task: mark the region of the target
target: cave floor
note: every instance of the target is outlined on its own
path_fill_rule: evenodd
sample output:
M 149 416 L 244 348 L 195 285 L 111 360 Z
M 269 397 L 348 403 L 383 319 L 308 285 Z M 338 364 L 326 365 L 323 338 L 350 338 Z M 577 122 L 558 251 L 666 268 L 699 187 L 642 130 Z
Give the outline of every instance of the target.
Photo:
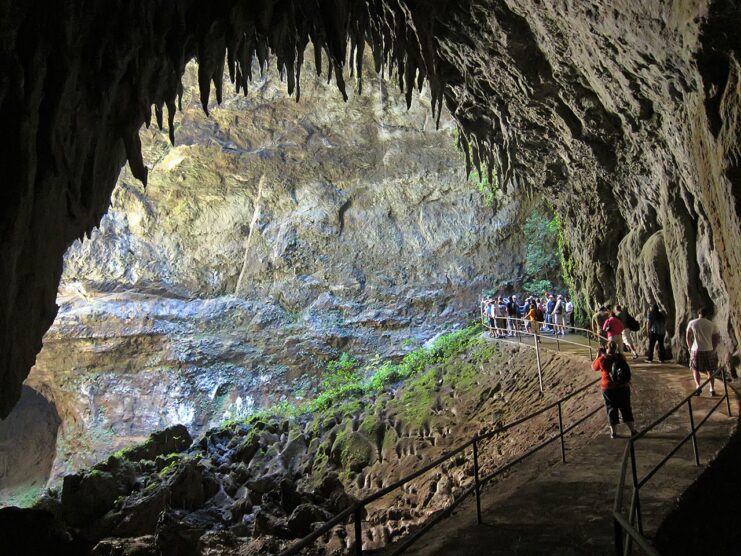
M 580 443 L 577 451 L 571 452 L 566 439 L 566 462 L 543 468 L 543 459 L 548 458 L 548 449 L 520 464 L 506 480 L 486 485 L 482 492 L 482 525 L 476 525 L 475 497 L 470 497 L 450 516 L 414 544 L 405 554 L 430 555 L 517 554 L 614 554 L 612 510 L 626 438 L 610 439 L 604 413 L 600 412 L 590 419 L 604 422 L 604 433 Z M 652 538 L 661 522 L 674 507 L 678 496 L 690 486 L 728 440 L 736 425 L 740 404 L 735 391 L 729 388 L 733 418 L 727 417 L 724 404 L 712 415 L 698 433 L 699 467 L 695 467 L 691 443 L 687 443 L 642 489 L 640 493 L 645 534 Z M 675 364 L 651 364 L 641 358 L 633 362 L 632 403 L 638 428 L 653 421 L 692 391 L 693 384 L 689 368 Z M 636 443 L 637 475 L 641 478 L 673 448 L 689 431 L 688 411 L 680 410 Z M 706 392 L 692 401 L 697 424 L 714 402 Z M 583 354 L 587 365 L 587 350 L 561 343 L 560 350 Z M 544 339 L 545 347 L 556 348 L 553 337 Z M 567 339 L 578 342 L 587 340 L 571 334 Z M 626 507 L 630 501 L 630 493 L 626 488 Z

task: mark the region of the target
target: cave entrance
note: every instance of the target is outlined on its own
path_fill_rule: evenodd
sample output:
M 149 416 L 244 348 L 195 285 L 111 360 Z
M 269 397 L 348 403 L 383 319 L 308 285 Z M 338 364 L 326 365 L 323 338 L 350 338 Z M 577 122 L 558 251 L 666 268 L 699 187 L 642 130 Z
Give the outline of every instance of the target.
M 29 379 L 53 392 L 64 404 L 64 434 L 71 437 L 58 456 L 67 472 L 88 464 L 159 429 L 178 423 L 186 425 L 194 435 L 222 422 L 274 405 L 312 396 L 328 363 L 347 353 L 363 358 L 397 356 L 466 321 L 476 312 L 480 293 L 499 278 L 516 275 L 526 254 L 509 228 L 516 223 L 517 207 L 499 198 L 500 217 L 493 218 L 493 206 L 465 173 L 464 155 L 456 146 L 454 121 L 445 113 L 437 130 L 427 94 L 416 94 L 410 110 L 398 89 L 375 74 L 367 61 L 364 92 L 345 103 L 332 85 L 305 68 L 300 103 L 285 94 L 285 86 L 273 72 L 254 82 L 248 96 L 230 94 L 204 114 L 199 100 L 196 63 L 190 63 L 184 76 L 183 109 L 175 119 L 175 147 L 157 126 L 140 130 L 144 159 L 150 170 L 146 190 L 125 167 L 118 181 L 111 209 L 91 236 L 68 249 L 58 297 L 59 313 Z
M 24 385 L 20 400 L 8 417 L 0 422 L 0 505 L 30 506 L 41 494 L 50 477 L 56 453 L 56 442 L 61 420 L 55 405 L 31 387 Z

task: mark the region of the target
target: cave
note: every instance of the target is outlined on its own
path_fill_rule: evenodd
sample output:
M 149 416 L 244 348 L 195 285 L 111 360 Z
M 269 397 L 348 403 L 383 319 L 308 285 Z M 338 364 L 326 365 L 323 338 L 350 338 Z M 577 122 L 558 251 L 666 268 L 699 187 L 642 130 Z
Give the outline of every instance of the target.
M 254 534 L 250 551 L 277 553 L 333 513 L 351 507 L 358 495 L 415 469 L 412 464 L 452 446 L 444 437 L 503 420 L 502 401 L 537 404 L 528 368 L 542 363 L 503 349 L 460 356 L 458 349 L 475 349 L 466 320 L 477 316 L 477 299 L 487 283 L 497 291 L 522 286 L 523 226 L 535 207 L 547 207 L 558 223 L 559 262 L 581 324 L 602 304 L 623 303 L 642 316 L 654 303 L 667 315 L 666 340 L 678 368 L 691 358 L 684 334 L 700 308 L 709 308 L 718 334 L 717 361 L 731 381 L 741 358 L 741 181 L 741 6 L 733 0 L 704 0 L 688 4 L 511 1 L 303 0 L 199 3 L 189 0 L 97 4 L 74 0 L 53 5 L 8 0 L 0 13 L 4 75 L 0 85 L 0 119 L 7 143 L 0 155 L 5 184 L 0 195 L 0 414 L 14 435 L 33 443 L 34 464 L 11 485 L 42 484 L 56 474 L 62 485 L 27 514 L 6 514 L 2 526 L 45 515 L 45 542 L 111 554 L 119 550 L 204 550 Z M 287 419 L 224 414 L 225 406 L 255 410 L 275 401 L 294 408 L 319 379 L 303 383 L 295 362 L 308 358 L 318 368 L 345 351 L 369 358 L 381 347 L 387 362 L 374 364 L 376 397 L 350 398 L 356 383 L 320 383 L 347 398 L 316 397 L 324 413 Z M 377 549 L 423 522 L 471 474 L 462 468 L 430 483 L 430 512 L 404 514 L 393 532 L 376 524 L 366 535 L 367 548 Z M 114 407 L 116 430 L 73 467 L 55 463 L 58 427 L 67 448 L 90 419 Z M 73 332 L 100 317 L 99 309 L 119 320 L 107 368 L 83 360 L 108 340 Z M 181 359 L 163 326 L 189 311 L 208 316 L 198 342 L 179 344 L 193 353 Z M 397 388 L 396 383 L 419 371 L 410 353 L 423 360 L 461 356 L 438 376 Z M 77 413 L 68 393 L 102 384 L 114 394 L 93 412 Z M 223 338 L 275 325 L 281 348 L 227 343 Z M 190 240 L 175 240 L 150 226 L 160 213 L 190 225 Z M 566 354 L 551 359 L 557 395 L 576 389 Z M 363 108 L 391 113 L 397 125 L 362 129 L 351 117 Z M 165 371 L 177 367 L 199 388 L 181 390 L 171 409 Z M 247 389 L 230 373 L 247 359 L 262 382 Z M 297 475 L 331 469 L 311 485 L 279 480 L 276 465 Z M 303 189 L 288 169 L 291 159 L 302 159 L 311 183 Z M 134 317 L 113 314 L 126 295 L 141 302 Z M 229 518 L 208 513 L 207 499 L 231 503 Z M 299 123 L 283 133 L 265 124 L 277 114 Z M 54 382 L 55 364 L 70 363 L 67 390 Z M 195 210 L 182 183 L 199 186 L 205 200 Z M 498 368 L 488 387 L 471 374 L 480 359 L 480 372 Z M 341 534 L 326 543 L 339 553 L 355 546 Z M 220 173 L 198 173 L 198 157 L 220 166 Z M 358 364 L 348 357 L 334 363 L 338 377 Z M 79 297 L 94 297 L 98 309 L 77 312 Z M 119 380 L 144 380 L 140 369 L 160 371 L 138 388 Z M 470 176 L 491 195 L 485 208 Z M 145 405 L 141 388 L 163 389 Z M 112 236 L 137 239 L 137 244 L 105 243 Z M 392 234 L 402 237 L 409 250 L 393 249 Z M 419 122 L 426 139 L 409 139 Z M 226 538 L 216 533 L 235 516 Z M 355 172 L 358 190 L 342 181 Z M 447 179 L 471 190 L 440 186 Z M 291 224 L 269 227 L 284 216 Z M 283 202 L 294 207 L 279 218 Z

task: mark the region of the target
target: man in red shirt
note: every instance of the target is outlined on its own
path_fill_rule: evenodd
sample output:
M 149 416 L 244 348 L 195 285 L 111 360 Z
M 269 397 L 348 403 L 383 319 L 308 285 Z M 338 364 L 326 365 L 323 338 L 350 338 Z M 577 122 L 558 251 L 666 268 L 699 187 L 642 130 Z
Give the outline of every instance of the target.
M 605 322 L 603 326 L 603 330 L 607 335 L 608 341 L 615 341 L 618 347 L 620 355 L 624 350 L 622 332 L 623 334 L 624 326 L 622 320 L 617 317 L 615 310 L 610 310 L 610 317 Z

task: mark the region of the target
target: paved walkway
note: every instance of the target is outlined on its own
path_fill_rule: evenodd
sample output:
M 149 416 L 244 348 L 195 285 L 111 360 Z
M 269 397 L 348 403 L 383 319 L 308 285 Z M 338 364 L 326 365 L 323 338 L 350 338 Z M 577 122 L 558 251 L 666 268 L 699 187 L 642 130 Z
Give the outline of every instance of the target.
M 549 464 L 555 454 L 546 450 L 522 463 L 503 480 L 487 485 L 482 494 L 482 525 L 476 525 L 474 496 L 469 499 L 405 553 L 423 555 L 614 554 L 611 512 L 625 443 L 624 439 L 611 440 L 607 434 L 606 417 L 602 412 L 593 418 L 591 433 L 577 433 L 580 437 L 566 444 L 579 447 L 567 453 L 567 463 Z M 687 444 L 641 491 L 645 532 L 651 536 L 676 499 L 698 476 L 703 467 L 726 442 L 736 424 L 740 406 L 736 393 L 729 388 L 733 418 L 725 415 L 725 404 L 714 413 L 698 434 L 701 467 L 695 466 L 691 443 Z M 631 361 L 633 372 L 632 400 L 638 428 L 653 421 L 691 392 L 693 383 L 689 369 L 680 365 L 647 363 L 642 359 Z M 636 443 L 638 475 L 642 476 L 665 456 L 677 442 L 689 432 L 688 412 L 684 408 Z M 587 363 L 586 338 L 568 334 L 566 339 L 579 345 L 560 342 L 560 350 L 582 355 Z M 696 423 L 705 415 L 715 400 L 706 393 L 693 399 Z M 544 337 L 542 347 L 549 349 L 556 348 L 554 337 Z

